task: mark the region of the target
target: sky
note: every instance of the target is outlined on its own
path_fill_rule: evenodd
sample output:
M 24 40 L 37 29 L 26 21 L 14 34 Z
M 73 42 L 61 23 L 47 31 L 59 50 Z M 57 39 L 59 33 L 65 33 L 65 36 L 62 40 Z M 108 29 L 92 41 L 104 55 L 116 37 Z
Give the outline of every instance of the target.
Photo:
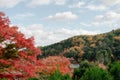
M 40 46 L 44 46 L 52 44 L 71 37 L 78 35 L 93 35 L 108 32 L 114 29 L 120 28 L 120 0 L 0 0 L 0 11 L 4 12 L 9 18 L 11 22 L 11 25 L 16 25 L 19 27 L 19 31 L 20 31 L 25 34 L 26 37 L 28 38 L 32 36 L 34 36 L 35 40 L 35 45 Z

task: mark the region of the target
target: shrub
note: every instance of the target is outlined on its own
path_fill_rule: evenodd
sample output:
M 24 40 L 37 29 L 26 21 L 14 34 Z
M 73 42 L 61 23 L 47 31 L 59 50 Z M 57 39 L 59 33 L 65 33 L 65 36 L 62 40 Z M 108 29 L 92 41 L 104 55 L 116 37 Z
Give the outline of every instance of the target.
M 60 71 L 58 70 L 57 70 L 47 79 L 50 80 L 72 80 L 72 79 L 68 74 L 62 75 Z
M 114 78 L 114 80 L 120 80 L 120 62 L 115 62 L 109 65 L 109 69 L 108 69 L 111 74 Z

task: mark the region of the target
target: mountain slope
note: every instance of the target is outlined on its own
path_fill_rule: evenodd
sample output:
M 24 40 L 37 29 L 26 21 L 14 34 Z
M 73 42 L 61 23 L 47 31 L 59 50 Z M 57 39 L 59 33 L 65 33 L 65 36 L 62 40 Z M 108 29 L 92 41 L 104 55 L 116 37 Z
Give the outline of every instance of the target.
M 64 40 L 58 43 L 53 44 L 48 46 L 41 47 L 42 52 L 42 56 L 38 56 L 40 57 L 44 57 L 56 55 L 63 55 L 63 56 L 71 58 L 72 57 L 77 61 L 86 60 L 101 63 L 107 64 L 114 60 L 116 60 L 120 59 L 120 43 L 119 45 L 120 41 L 120 29 L 116 29 L 118 30 L 113 30 L 110 32 L 102 34 L 94 35 L 85 35 L 75 36 L 71 38 Z

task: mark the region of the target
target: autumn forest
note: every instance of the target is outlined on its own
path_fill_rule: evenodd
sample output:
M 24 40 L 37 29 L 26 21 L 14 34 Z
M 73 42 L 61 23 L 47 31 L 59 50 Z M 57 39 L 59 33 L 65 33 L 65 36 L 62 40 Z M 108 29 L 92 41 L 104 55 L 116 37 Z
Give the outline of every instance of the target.
M 18 32 L 18 27 L 16 26 L 11 25 L 9 18 L 2 12 L 0 12 L 0 80 L 120 80 L 120 33 L 120 29 L 116 29 L 109 32 L 95 35 L 83 35 L 75 36 L 54 44 L 46 46 L 35 46 L 34 41 L 34 36 L 29 38 L 26 38 L 24 34 L 19 31 Z

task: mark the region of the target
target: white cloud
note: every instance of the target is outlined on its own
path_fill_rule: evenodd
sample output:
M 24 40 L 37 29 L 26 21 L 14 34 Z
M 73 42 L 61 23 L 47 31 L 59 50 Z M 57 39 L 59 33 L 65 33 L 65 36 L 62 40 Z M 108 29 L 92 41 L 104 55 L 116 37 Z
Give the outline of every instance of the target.
M 107 7 L 103 5 L 91 5 L 93 4 L 89 5 L 85 8 L 87 8 L 94 11 L 96 10 L 97 11 L 103 11 L 107 9 Z
M 82 2 L 80 1 L 76 4 L 70 5 L 67 7 L 72 8 L 80 8 L 85 5 L 85 2 Z
M 96 34 L 99 32 L 95 31 L 88 31 L 80 29 L 74 29 L 72 30 L 63 28 L 57 29 L 53 31 L 47 31 L 45 30 L 43 25 L 39 24 L 33 24 L 33 25 L 26 27 L 19 27 L 19 30 L 26 35 L 26 37 L 34 36 L 35 40 L 35 43 L 38 47 L 38 45 L 41 46 L 52 44 L 68 38 L 76 35 L 86 34 L 91 35 L 92 34 Z
M 58 5 L 62 5 L 66 4 L 66 1 L 68 0 L 54 0 L 55 4 Z
M 101 0 L 104 4 L 109 6 L 113 5 L 120 4 L 120 0 Z
M 75 14 L 72 14 L 74 13 L 67 11 L 69 12 L 57 13 L 55 15 L 51 15 L 44 19 L 48 20 L 52 20 L 57 21 L 55 20 L 61 21 L 70 20 L 74 20 L 78 18 L 79 17 Z
M 87 23 L 81 22 L 80 25 L 88 27 L 92 26 L 92 25 Z
M 108 12 L 103 15 L 97 15 L 95 18 L 94 22 L 91 24 L 96 25 L 112 25 L 118 23 L 116 22 L 120 20 L 120 13 L 112 12 L 114 11 L 110 11 Z
M 11 17 L 11 19 L 15 19 L 19 20 L 24 19 L 26 18 L 36 16 L 32 13 L 28 13 L 30 12 L 26 13 L 17 14 Z
M 51 0 L 31 0 L 29 4 L 28 2 L 28 6 L 33 7 L 35 7 L 41 5 L 47 5 L 51 3 Z
M 35 7 L 45 5 L 54 4 L 58 5 L 62 5 L 66 4 L 67 0 L 31 0 L 28 4 L 28 6 L 33 7 Z
M 89 31 L 81 29 L 74 29 L 72 30 L 63 28 L 60 30 L 55 31 L 55 34 L 65 35 L 69 37 L 71 37 L 77 35 L 93 35 L 98 33 L 94 31 Z
M 13 1 L 9 0 L 0 0 L 0 7 L 5 8 L 3 7 L 7 8 L 11 8 L 15 6 L 21 2 L 25 0 L 11 0 Z
M 112 11 L 110 11 L 104 14 L 105 15 L 100 15 L 96 16 L 96 20 L 103 21 L 103 20 L 106 21 L 110 21 L 108 20 L 112 21 L 110 20 L 116 20 L 120 19 L 120 14 Z
M 26 37 L 28 38 L 32 36 L 34 36 L 35 40 L 35 44 L 38 45 L 39 45 L 43 42 L 42 39 L 46 39 L 44 37 L 48 35 L 45 35 L 45 31 L 44 33 L 43 28 L 44 26 L 40 24 L 34 24 L 26 27 L 23 27 L 25 26 L 19 27 L 19 31 L 20 31 L 25 34 Z

